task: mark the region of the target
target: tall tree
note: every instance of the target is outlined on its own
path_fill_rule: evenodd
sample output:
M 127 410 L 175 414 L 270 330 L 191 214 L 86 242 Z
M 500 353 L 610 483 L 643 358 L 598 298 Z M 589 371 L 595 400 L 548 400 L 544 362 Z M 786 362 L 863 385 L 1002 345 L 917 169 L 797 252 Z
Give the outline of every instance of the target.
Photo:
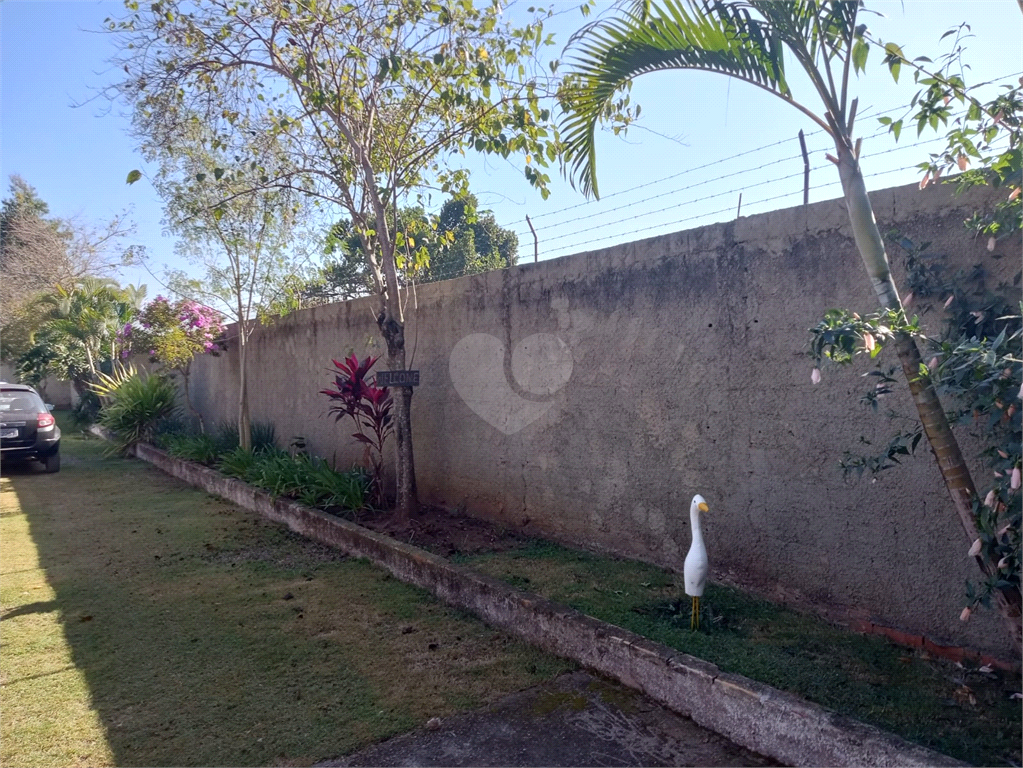
M 890 271 L 884 243 L 876 223 L 859 162 L 860 141 L 853 137 L 858 100 L 850 97 L 850 76 L 864 68 L 870 48 L 860 16 L 862 0 L 657 0 L 637 0 L 617 16 L 593 22 L 574 36 L 572 63 L 562 101 L 567 114 L 562 123 L 568 174 L 586 193 L 597 195 L 595 127 L 605 118 L 621 115 L 628 99 L 624 95 L 634 78 L 649 72 L 675 69 L 712 71 L 746 82 L 784 100 L 824 130 L 834 141 L 836 156 L 828 156 L 837 166 L 857 248 L 882 309 L 892 315 L 894 325 L 908 328 L 904 308 Z M 893 339 L 916 408 L 950 496 L 969 541 L 979 538 L 973 508 L 978 499 L 975 486 L 913 336 L 900 329 Z M 996 592 L 997 602 L 1017 645 L 1021 645 L 1021 598 L 1019 589 L 1009 585 Z M 808 78 L 819 103 L 818 111 L 795 98 L 786 75 L 786 56 L 790 56 Z M 889 46 L 885 53 L 893 66 L 902 64 L 901 51 Z M 995 566 L 978 553 L 976 563 L 987 575 Z
M 61 286 L 39 298 L 35 306 L 41 320 L 39 328 L 32 336 L 33 346 L 18 360 L 21 371 L 36 380 L 54 374 L 71 380 L 79 393 L 84 392 L 88 384 L 97 380 L 102 364 L 117 360 L 124 342 L 118 334 L 140 308 L 146 292 L 145 286 L 123 288 L 110 278 L 84 277 L 67 289 Z
M 177 293 L 223 312 L 235 323 L 238 350 L 239 384 L 237 399 L 237 422 L 241 447 L 251 448 L 251 421 L 249 403 L 249 341 L 260 317 L 282 301 L 292 285 L 292 277 L 300 270 L 301 250 L 295 238 L 298 206 L 290 189 L 270 188 L 251 190 L 242 174 L 222 172 L 221 165 L 228 165 L 223 154 L 205 149 L 204 130 L 195 122 L 192 143 L 151 155 L 162 163 L 153 183 L 165 203 L 167 229 L 179 236 L 178 252 L 204 271 L 200 279 L 179 269 L 168 274 L 170 287 Z
M 457 192 L 465 190 L 468 172 L 447 167 L 466 150 L 526 155 L 526 177 L 546 195 L 544 166 L 557 155 L 553 128 L 540 104 L 542 80 L 531 71 L 534 54 L 547 43 L 540 18 L 517 30 L 502 22 L 499 3 L 476 7 L 471 0 L 446 3 L 415 0 L 210 0 L 199 4 L 177 0 L 147 4 L 126 0 L 127 16 L 108 25 L 119 34 L 118 66 L 127 72 L 117 92 L 133 106 L 137 129 L 145 144 L 155 149 L 172 144 L 193 113 L 202 117 L 214 144 L 255 163 L 251 184 L 295 188 L 339 206 L 361 236 L 379 306 L 377 318 L 391 369 L 405 369 L 404 305 L 400 298 L 399 260 L 406 248 L 419 249 L 394 230 L 392 216 L 404 202 L 429 186 Z M 414 511 L 417 503 L 411 421 L 412 388 L 397 388 L 395 395 L 397 502 L 402 515 Z M 273 144 L 288 158 L 288 168 L 262 168 L 261 149 L 253 151 L 253 144 Z
M 478 200 L 474 194 L 449 199 L 441 208 L 438 219 L 438 230 L 440 237 L 431 254 L 424 278 L 427 282 L 448 279 L 513 266 L 518 262 L 518 238 L 514 232 L 499 226 L 492 211 L 478 211 Z
M 412 253 L 398 262 L 402 267 L 399 282 L 404 285 L 411 280 L 422 283 L 450 279 L 516 265 L 518 258 L 518 239 L 514 232 L 500 226 L 491 211 L 477 211 L 478 201 L 475 195 L 469 194 L 462 197 L 453 197 L 445 202 L 437 215 L 428 216 L 421 206 L 401 208 L 396 220 L 404 240 L 423 244 L 428 258 L 416 260 Z M 333 225 L 326 240 L 327 263 L 321 268 L 317 277 L 304 286 L 301 292 L 305 301 L 316 303 L 347 300 L 372 293 L 372 283 L 362 239 L 350 220 L 344 219 Z
M 0 208 L 0 324 L 3 328 L 3 357 L 18 357 L 30 344 L 29 337 L 38 327 L 40 316 L 30 307 L 34 299 L 59 287 L 68 291 L 82 278 L 107 274 L 113 270 L 118 243 L 134 229 L 120 216 L 98 226 L 76 219 L 49 216 L 49 207 L 32 186 L 19 176 L 13 175 L 9 179 L 10 189 Z

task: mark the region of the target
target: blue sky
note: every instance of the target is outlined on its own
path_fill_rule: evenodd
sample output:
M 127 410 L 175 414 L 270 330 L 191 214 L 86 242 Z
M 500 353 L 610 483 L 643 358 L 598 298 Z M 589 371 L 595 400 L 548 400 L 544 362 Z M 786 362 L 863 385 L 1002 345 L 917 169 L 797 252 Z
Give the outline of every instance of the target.
M 741 190 L 743 215 L 800 204 L 803 170 L 795 134 L 804 129 L 811 154 L 811 200 L 838 197 L 837 174 L 822 158 L 828 144 L 810 121 L 766 92 L 709 73 L 666 73 L 640 77 L 633 90 L 633 101 L 643 106 L 641 125 L 625 138 L 601 137 L 597 155 L 602 201 L 588 201 L 558 178 L 545 202 L 524 181 L 520 170 L 499 159 L 472 159 L 473 188 L 502 224 L 519 232 L 521 259 L 532 259 L 532 238 L 523 218 L 528 213 L 539 231 L 541 258 L 550 258 L 733 218 Z M 128 133 L 124 107 L 93 98 L 117 73 L 109 69 L 112 39 L 99 31 L 105 17 L 121 13 L 121 2 L 9 0 L 0 4 L 0 52 L 3 56 L 0 95 L 0 166 L 6 194 L 7 176 L 16 172 L 37 188 L 56 216 L 79 216 L 97 223 L 129 208 L 138 229 L 133 241 L 146 246 L 154 272 L 161 276 L 163 265 L 183 266 L 174 255 L 173 240 L 162 235 L 162 205 L 145 179 L 130 187 L 124 181 L 130 169 L 145 168 Z M 968 22 L 975 37 L 967 41 L 968 82 L 986 81 L 1023 71 L 1023 18 L 1016 0 L 888 0 L 867 4 L 888 18 L 866 17 L 874 35 L 902 44 L 908 56 L 936 56 L 948 49 L 938 38 L 953 24 Z M 871 190 L 910 182 L 920 177 L 912 166 L 941 145 L 939 140 L 913 147 L 915 130 L 906 132 L 899 146 L 886 136 L 865 139 L 862 162 Z M 854 92 L 860 97 L 859 132 L 867 138 L 881 129 L 871 114 L 905 105 L 916 91 L 909 76 L 893 85 L 875 51 Z M 551 23 L 561 45 L 582 22 L 575 2 L 554 2 L 559 14 Z M 153 297 L 161 286 L 148 273 L 135 268 L 122 270 L 121 280 L 148 283 Z

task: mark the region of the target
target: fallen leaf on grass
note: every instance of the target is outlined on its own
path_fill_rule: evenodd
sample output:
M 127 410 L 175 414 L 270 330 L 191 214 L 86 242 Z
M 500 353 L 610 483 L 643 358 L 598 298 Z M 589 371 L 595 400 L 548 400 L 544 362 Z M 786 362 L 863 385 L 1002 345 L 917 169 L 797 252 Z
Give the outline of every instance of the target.
M 964 685 L 956 690 L 953 695 L 956 701 L 960 703 L 969 703 L 974 706 L 978 703 L 972 691 L 969 687 Z

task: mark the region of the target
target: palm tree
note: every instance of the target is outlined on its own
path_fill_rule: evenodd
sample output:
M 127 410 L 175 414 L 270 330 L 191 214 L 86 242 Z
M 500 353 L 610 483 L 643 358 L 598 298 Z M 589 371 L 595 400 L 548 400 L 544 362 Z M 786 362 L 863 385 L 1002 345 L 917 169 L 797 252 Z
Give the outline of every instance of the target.
M 53 293 L 43 296 L 38 303 L 47 314 L 47 320 L 40 328 L 66 338 L 84 351 L 90 378 L 95 381 L 101 363 L 106 359 L 117 360 L 117 333 L 139 308 L 145 294 L 145 286 L 122 289 L 114 280 L 87 276 L 68 289 L 58 286 Z
M 890 271 L 883 240 L 876 223 L 858 160 L 860 143 L 853 138 L 857 99 L 849 100 L 849 75 L 863 67 L 868 49 L 864 26 L 858 23 L 860 0 L 636 0 L 618 16 L 599 20 L 582 29 L 570 42 L 571 62 L 562 101 L 566 114 L 561 124 L 567 175 L 586 194 L 597 195 L 595 140 L 596 125 L 616 110 L 619 96 L 643 73 L 676 69 L 711 71 L 744 81 L 783 99 L 823 129 L 833 139 L 837 156 L 828 158 L 837 165 L 858 251 L 882 308 L 905 318 L 903 306 Z M 979 536 L 973 510 L 978 498 L 974 484 L 929 375 L 921 375 L 922 361 L 916 342 L 908 333 L 898 333 L 894 342 L 916 408 L 965 532 L 972 543 Z M 1019 588 L 1011 585 L 996 591 L 996 600 L 1017 645 L 1021 646 L 1021 598 Z M 796 100 L 785 76 L 786 57 L 790 55 L 807 75 L 822 109 L 815 110 Z M 981 556 L 974 558 L 986 576 L 996 568 Z

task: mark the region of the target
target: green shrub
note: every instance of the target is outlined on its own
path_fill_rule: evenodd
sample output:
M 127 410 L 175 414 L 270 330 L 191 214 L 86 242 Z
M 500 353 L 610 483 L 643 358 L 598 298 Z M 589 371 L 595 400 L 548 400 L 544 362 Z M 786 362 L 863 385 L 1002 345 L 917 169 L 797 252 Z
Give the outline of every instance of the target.
M 220 455 L 225 455 L 232 451 L 240 445 L 239 435 L 236 423 L 229 421 L 222 421 L 213 433 L 213 437 Z
M 215 464 L 220 455 L 214 438 L 206 434 L 192 435 L 181 434 L 169 436 L 166 442 L 165 448 L 170 455 L 180 459 L 198 462 L 207 465 Z
M 238 447 L 221 457 L 218 466 L 221 472 L 259 487 L 276 496 L 290 497 L 310 506 L 322 508 L 337 506 L 354 511 L 365 507 L 370 484 L 369 474 L 359 468 L 346 473 L 334 471 L 323 459 L 302 454 L 294 457 L 279 449 L 247 450 Z
M 233 477 L 245 480 L 258 457 L 251 451 L 238 446 L 233 450 L 228 452 L 220 457 L 217 467 L 221 473 Z
M 358 510 L 367 506 L 367 497 L 371 483 L 371 477 L 366 471 L 359 468 L 343 473 L 335 471 L 323 460 L 317 458 L 310 468 L 308 490 L 318 498 L 318 502 L 310 505 L 327 507 L 338 506 L 352 510 Z
M 252 423 L 250 426 L 251 443 L 253 450 L 257 452 L 276 448 L 276 444 L 275 425 L 271 422 L 257 422 Z
M 275 427 L 272 422 L 253 422 L 250 426 L 250 434 L 252 449 L 257 452 L 276 448 Z M 239 434 L 236 422 L 224 421 L 217 426 L 215 438 L 219 455 L 225 455 L 232 451 L 240 445 Z
M 98 396 L 90 390 L 85 390 L 79 397 L 78 401 L 72 408 L 70 412 L 70 419 L 73 426 L 77 429 L 84 430 L 97 422 L 101 408 L 101 402 Z
M 99 414 L 99 423 L 114 433 L 118 437 L 113 450 L 125 453 L 137 442 L 151 440 L 157 424 L 162 420 L 180 412 L 176 400 L 176 387 L 170 379 L 160 374 L 143 375 L 132 373 L 117 382 L 103 393 L 107 401 Z
M 152 443 L 159 448 L 166 448 L 169 440 L 176 437 L 188 434 L 188 429 L 184 421 L 179 414 L 174 414 L 158 421 L 154 426 L 152 433 Z

